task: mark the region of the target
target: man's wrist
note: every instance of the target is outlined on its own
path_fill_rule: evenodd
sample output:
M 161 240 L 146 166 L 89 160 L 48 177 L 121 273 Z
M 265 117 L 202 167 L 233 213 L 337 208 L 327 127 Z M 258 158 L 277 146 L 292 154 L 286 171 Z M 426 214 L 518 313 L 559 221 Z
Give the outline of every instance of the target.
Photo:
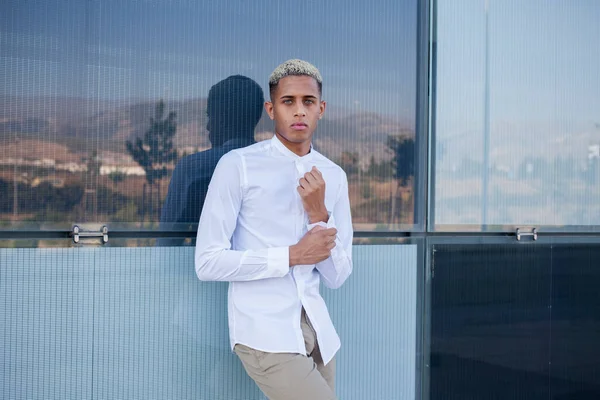
M 309 214 L 309 223 L 312 224 L 319 222 L 322 222 L 327 223 L 329 218 L 329 215 L 326 209 L 313 214 Z
M 297 247 L 297 245 L 293 245 L 289 247 L 289 266 L 290 268 L 294 266 L 299 264 L 299 257 Z

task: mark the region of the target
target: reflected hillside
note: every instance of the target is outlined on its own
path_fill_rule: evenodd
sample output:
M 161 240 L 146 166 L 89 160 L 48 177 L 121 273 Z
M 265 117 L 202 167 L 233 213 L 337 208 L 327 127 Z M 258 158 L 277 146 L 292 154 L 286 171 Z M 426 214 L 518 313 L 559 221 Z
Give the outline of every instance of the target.
M 0 190 L 3 194 L 0 209 L 6 220 L 19 220 L 47 221 L 69 219 L 74 220 L 154 223 L 163 200 L 174 163 L 167 164 L 168 175 L 155 185 L 158 191 L 148 200 L 144 187 L 146 174 L 127 151 L 126 143 L 145 136 L 156 106 L 156 101 L 102 101 L 74 98 L 41 96 L 37 97 L 0 97 Z M 397 121 L 390 117 L 370 112 L 332 108 L 332 112 L 321 121 L 314 142 L 315 148 L 343 167 L 348 175 L 355 222 L 375 226 L 396 223 L 412 224 L 412 180 L 399 182 L 396 178 L 395 162 L 410 168 L 409 176 L 413 176 L 414 130 L 410 123 Z M 165 101 L 165 109 L 176 114 L 176 132 L 172 141 L 179 158 L 209 148 L 205 97 L 180 101 Z M 273 123 L 264 112 L 255 132 L 256 141 L 265 140 L 273 136 Z M 405 138 L 411 155 L 398 160 L 390 145 L 390 137 Z

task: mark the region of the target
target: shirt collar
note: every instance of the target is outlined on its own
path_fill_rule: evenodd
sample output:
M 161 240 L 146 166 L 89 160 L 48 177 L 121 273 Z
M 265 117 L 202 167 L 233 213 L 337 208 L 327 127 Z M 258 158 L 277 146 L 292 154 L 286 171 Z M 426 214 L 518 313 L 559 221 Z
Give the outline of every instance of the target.
M 308 160 L 312 159 L 315 151 L 313 147 L 312 142 L 311 144 L 309 153 L 304 156 L 299 156 L 287 148 L 278 138 L 276 134 L 274 134 L 271 140 L 271 146 L 278 150 L 281 153 L 287 157 L 291 158 L 295 160 Z

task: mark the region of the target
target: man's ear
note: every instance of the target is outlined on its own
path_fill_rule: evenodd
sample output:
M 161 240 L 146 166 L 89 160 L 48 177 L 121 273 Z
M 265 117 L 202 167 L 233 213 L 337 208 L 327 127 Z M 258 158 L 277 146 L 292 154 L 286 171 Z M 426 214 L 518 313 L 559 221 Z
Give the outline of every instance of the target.
M 323 116 L 326 108 L 326 103 L 325 101 L 321 101 L 320 103 L 320 107 L 319 118 L 320 120 Z
M 274 120 L 273 103 L 269 101 L 268 101 L 264 103 L 264 107 L 271 120 Z

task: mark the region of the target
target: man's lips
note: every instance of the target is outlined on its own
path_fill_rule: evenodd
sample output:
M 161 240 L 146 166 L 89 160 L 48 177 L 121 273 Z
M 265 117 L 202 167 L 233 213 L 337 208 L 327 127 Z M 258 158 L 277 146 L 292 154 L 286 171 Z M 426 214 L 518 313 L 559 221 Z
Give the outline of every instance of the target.
M 303 130 L 307 128 L 307 124 L 303 123 L 295 123 L 291 125 L 292 128 L 298 130 Z

